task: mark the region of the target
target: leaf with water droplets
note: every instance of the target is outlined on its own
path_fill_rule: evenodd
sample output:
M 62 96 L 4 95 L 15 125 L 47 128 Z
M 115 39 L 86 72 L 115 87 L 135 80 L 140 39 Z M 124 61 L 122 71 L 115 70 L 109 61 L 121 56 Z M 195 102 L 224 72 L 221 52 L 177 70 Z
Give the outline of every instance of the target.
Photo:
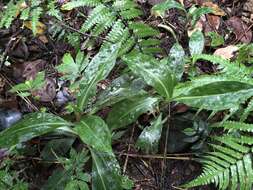
M 111 133 L 106 124 L 100 117 L 94 116 L 90 115 L 92 116 L 87 116 L 81 119 L 81 121 L 75 126 L 74 131 L 80 136 L 81 140 L 89 146 L 98 151 L 106 152 L 111 154 L 112 153 L 111 142 Z
M 92 168 L 92 189 L 95 190 L 123 190 L 122 185 L 122 181 L 123 177 L 120 174 L 120 167 L 114 155 L 99 152 L 91 149 L 92 161 L 93 159 Z
M 126 126 L 131 123 L 136 121 L 136 120 L 140 115 L 149 111 L 151 111 L 152 112 L 155 108 L 159 101 L 159 99 L 155 97 L 151 97 L 146 95 L 142 96 L 139 96 L 133 97 L 130 99 L 126 99 L 114 105 L 111 112 L 109 114 L 106 121 L 108 125 L 108 126 L 111 130 L 121 128 Z
M 196 31 L 191 35 L 189 43 L 189 47 L 191 55 L 200 54 L 201 54 L 204 48 L 205 40 L 202 32 L 198 30 Z
M 180 79 L 181 81 L 182 74 L 183 76 L 185 61 L 185 53 L 183 48 L 179 43 L 175 43 L 171 49 L 170 52 L 169 57 L 169 61 L 168 63 L 171 70 L 174 74 L 179 82 Z
M 176 81 L 174 75 L 172 74 L 170 69 L 168 65 L 158 62 L 157 60 L 150 56 L 142 54 L 135 54 L 124 57 L 124 61 L 127 63 L 132 72 L 138 76 L 141 76 L 147 84 L 153 87 L 159 94 L 167 99 L 171 98 L 173 93 L 173 89 L 176 83 Z
M 12 146 L 29 140 L 35 137 L 40 136 L 53 131 L 58 128 L 62 128 L 64 130 L 72 131 L 68 127 L 72 126 L 72 124 L 57 116 L 52 114 L 46 113 L 30 113 L 32 114 L 27 114 L 24 118 L 13 126 L 5 130 L 0 133 L 0 147 L 3 148 L 7 148 Z
M 175 97 L 174 100 L 187 104 L 189 106 L 210 110 L 223 110 L 237 107 L 239 105 L 244 102 L 253 95 L 253 85 L 249 83 L 231 78 L 223 77 L 206 76 L 197 78 L 190 82 L 183 83 L 177 86 L 174 93 Z
M 144 129 L 139 137 L 137 141 L 136 146 L 147 153 L 157 153 L 158 151 L 158 143 L 160 139 L 163 125 L 162 116 L 161 114 L 160 116 L 153 121 L 150 126 L 144 128 Z

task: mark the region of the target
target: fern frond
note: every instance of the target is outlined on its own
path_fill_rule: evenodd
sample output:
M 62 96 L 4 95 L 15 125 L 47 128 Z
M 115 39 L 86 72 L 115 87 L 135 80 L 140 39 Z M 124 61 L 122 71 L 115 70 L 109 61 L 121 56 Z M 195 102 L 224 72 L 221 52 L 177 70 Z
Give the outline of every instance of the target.
M 51 1 L 50 0 L 47 6 L 48 9 L 47 14 L 50 16 L 57 18 L 58 20 L 62 20 L 62 17 L 60 12 L 59 9 L 56 8 L 56 5 L 57 1 L 55 0 Z
M 125 54 L 131 50 L 135 45 L 136 43 L 134 38 L 133 36 L 131 37 L 124 42 L 126 43 L 123 43 L 123 44 L 119 51 L 118 55 L 121 56 Z
M 99 35 L 111 27 L 114 23 L 116 19 L 116 18 L 113 14 L 109 13 L 109 14 L 104 15 L 94 28 L 92 31 L 93 35 Z
M 122 39 L 123 36 L 127 35 L 127 37 L 129 37 L 129 33 L 130 32 L 126 31 L 124 24 L 122 23 L 122 19 L 121 21 L 120 19 L 116 21 L 113 25 L 109 33 L 107 34 L 106 39 L 111 42 L 115 42 L 115 43 Z M 128 32 L 127 34 L 123 34 L 127 32 Z
M 244 111 L 240 119 L 241 122 L 244 122 L 247 118 L 251 111 L 252 113 L 253 109 L 253 99 L 251 99 L 250 102 L 249 102 L 247 107 Z
M 86 32 L 88 31 L 97 24 L 99 23 L 103 23 L 100 21 L 104 20 L 103 21 L 107 19 L 107 17 L 111 15 L 110 9 L 105 6 L 106 5 L 101 4 L 101 5 L 96 6 L 88 17 L 87 19 L 82 26 L 81 30 L 82 32 Z
M 253 132 L 253 124 L 249 124 L 241 122 L 231 121 L 226 121 L 221 125 L 215 125 L 212 127 L 221 127 L 227 130 L 235 130 L 245 132 Z
M 33 33 L 35 36 L 37 32 L 37 28 L 39 21 L 41 15 L 43 10 L 41 7 L 38 7 L 34 9 L 31 11 L 31 24 Z
M 219 65 L 219 69 L 221 69 L 221 72 L 228 76 L 232 75 L 236 75 L 238 79 L 239 78 L 250 78 L 249 75 L 251 74 L 251 70 L 249 69 L 244 65 L 237 62 L 231 62 L 219 56 L 213 55 L 204 54 L 200 54 L 198 55 L 194 55 L 193 58 L 193 62 L 195 62 L 198 60 L 205 60 L 210 62 L 214 64 L 218 64 Z
M 234 139 L 229 137 L 218 137 L 214 139 L 216 139 L 220 145 L 212 144 L 211 145 L 215 150 L 214 152 L 208 153 L 204 156 L 203 156 L 201 161 L 203 164 L 203 172 L 198 178 L 183 186 L 186 187 L 191 187 L 213 183 L 221 190 L 224 190 L 228 188 L 235 190 L 238 188 L 245 190 L 251 190 L 253 181 L 252 157 L 251 156 L 251 148 L 248 147 L 240 143 Z
M 70 2 L 69 2 L 63 5 L 62 8 L 64 10 L 71 10 L 75 8 L 86 6 L 90 7 L 94 7 L 100 4 L 101 2 L 101 0 L 75 0 Z
M 7 5 L 7 6 L 5 10 L 0 16 L 0 28 L 4 27 L 6 28 L 10 27 L 10 26 L 14 19 L 18 16 L 19 8 L 18 3 L 15 4 L 13 1 L 14 0 L 11 0 Z
M 126 20 L 130 20 L 135 18 L 141 15 L 142 15 L 142 11 L 139 8 L 136 2 L 135 2 L 131 0 L 116 0 L 113 5 L 113 6 L 117 12 L 118 11 L 122 18 Z
M 160 34 L 161 33 L 157 30 L 144 23 L 138 22 L 132 22 L 134 23 L 130 23 L 129 26 L 130 29 L 134 31 L 133 32 L 136 36 L 140 38 L 151 37 L 155 36 Z

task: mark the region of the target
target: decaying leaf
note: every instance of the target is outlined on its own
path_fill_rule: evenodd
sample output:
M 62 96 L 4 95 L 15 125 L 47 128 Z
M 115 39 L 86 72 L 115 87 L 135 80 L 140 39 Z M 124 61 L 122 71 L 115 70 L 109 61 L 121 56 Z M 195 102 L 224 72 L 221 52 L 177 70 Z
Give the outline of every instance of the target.
M 38 97 L 39 101 L 44 102 L 50 102 L 55 98 L 56 94 L 56 85 L 53 79 L 48 78 L 44 79 L 46 80 L 45 83 L 44 87 L 40 89 L 33 92 L 32 91 L 32 95 Z
M 46 64 L 46 61 L 41 59 L 37 59 L 39 60 L 25 62 L 24 65 L 24 70 L 22 75 L 26 80 L 30 80 L 35 78 L 37 73 L 43 70 Z
M 226 15 L 224 11 L 216 4 L 212 2 L 211 2 L 207 1 L 209 2 L 204 2 L 202 5 L 202 6 L 211 8 L 213 10 L 212 14 L 219 16 L 225 16 Z
M 221 18 L 219 16 L 208 14 L 207 16 L 207 20 L 208 24 L 210 27 L 211 28 L 214 30 L 214 29 L 217 30 L 218 30 L 221 22 Z
M 223 48 L 221 48 L 217 49 L 214 53 L 214 55 L 217 55 L 223 57 L 221 58 L 230 59 L 235 55 L 233 54 L 237 51 L 238 51 L 239 48 L 237 46 L 231 45 Z
M 240 41 L 244 43 L 250 43 L 252 39 L 252 31 L 248 29 L 248 26 L 239 18 L 235 16 L 233 17 L 232 17 L 226 21 L 227 26 L 231 28 L 236 37 L 236 40 Z
M 38 22 L 37 26 L 36 27 L 36 34 L 40 35 L 44 33 L 46 29 L 46 25 L 41 22 Z M 32 22 L 30 21 L 25 21 L 24 24 L 25 27 L 31 30 L 32 30 Z

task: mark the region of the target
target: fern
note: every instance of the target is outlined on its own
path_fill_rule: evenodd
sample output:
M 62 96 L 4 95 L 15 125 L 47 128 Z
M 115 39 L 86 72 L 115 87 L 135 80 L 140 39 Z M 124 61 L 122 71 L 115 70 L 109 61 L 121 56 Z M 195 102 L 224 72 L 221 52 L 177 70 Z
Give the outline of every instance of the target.
M 0 28 L 5 27 L 5 28 L 9 28 L 14 19 L 18 16 L 19 10 L 19 5 L 18 3 L 14 3 L 13 0 L 11 0 L 7 5 L 6 9 L 0 16 Z
M 150 53 L 156 53 L 162 51 L 158 47 L 160 40 L 153 38 L 159 34 L 159 32 L 146 24 L 139 22 L 133 20 L 143 14 L 138 5 L 135 1 L 129 0 L 115 0 L 113 1 L 108 1 L 103 3 L 99 3 L 96 5 L 83 24 L 81 28 L 81 32 L 90 32 L 93 36 L 97 36 L 102 34 L 106 34 L 107 41 L 103 45 L 109 42 L 115 43 L 121 41 L 122 45 L 119 55 L 120 56 L 130 51 L 136 47 L 143 52 Z M 94 39 L 90 39 L 86 46 L 92 45 Z M 147 41 L 143 46 L 142 41 Z M 147 43 L 148 41 L 146 40 L 151 40 L 151 43 Z
M 194 64 L 197 60 L 205 60 L 210 62 L 214 64 L 218 64 L 219 66 L 218 68 L 220 69 L 222 74 L 224 74 L 228 76 L 234 76 L 234 75 L 238 78 L 247 79 L 251 78 L 250 75 L 252 73 L 252 69 L 249 68 L 244 65 L 237 62 L 231 62 L 228 60 L 224 59 L 221 57 L 214 55 L 201 54 L 199 55 L 195 55 L 193 56 L 193 60 Z
M 50 16 L 57 18 L 58 20 L 62 20 L 62 17 L 60 12 L 59 9 L 56 8 L 56 5 L 57 1 L 55 0 L 51 1 L 50 0 L 47 6 L 48 9 L 47 14 Z
M 39 19 L 42 13 L 43 9 L 40 7 L 36 7 L 38 8 L 33 9 L 30 14 L 31 14 L 31 21 L 32 31 L 35 36 L 37 33 L 37 26 L 39 25 L 38 22 L 39 24 Z
M 72 10 L 72 9 L 84 6 L 93 7 L 99 5 L 101 2 L 101 0 L 76 0 L 69 2 L 63 5 L 62 8 L 64 10 Z
M 243 190 L 251 190 L 253 182 L 252 153 L 253 138 L 250 135 L 251 135 L 253 131 L 253 124 L 247 124 L 239 122 L 225 121 L 222 126 L 218 125 L 214 125 L 217 126 L 222 127 L 227 130 L 231 130 L 239 132 L 243 132 L 243 134 L 238 137 L 233 136 L 232 134 L 216 137 L 213 138 L 216 143 L 210 145 L 214 150 L 213 152 L 209 152 L 201 158 L 201 162 L 203 165 L 203 171 L 201 175 L 195 179 L 184 186 L 188 188 L 191 187 L 213 183 L 221 190 L 229 189 L 234 190 L 238 189 Z M 248 135 L 245 135 L 246 132 Z
M 249 102 L 247 107 L 244 111 L 240 119 L 241 122 L 244 122 L 247 118 L 251 111 L 252 113 L 253 109 L 253 99 L 251 99 L 250 102 Z

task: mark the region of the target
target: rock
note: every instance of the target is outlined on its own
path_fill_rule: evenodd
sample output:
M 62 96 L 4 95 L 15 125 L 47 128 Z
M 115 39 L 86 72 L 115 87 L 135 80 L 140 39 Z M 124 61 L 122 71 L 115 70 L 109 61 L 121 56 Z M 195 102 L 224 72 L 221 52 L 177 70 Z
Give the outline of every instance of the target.
M 71 101 L 71 99 L 72 99 L 70 95 L 67 91 L 67 90 L 63 88 L 61 91 L 57 92 L 56 97 L 56 105 L 59 106 L 65 105 L 67 102 Z
M 10 110 L 0 109 L 0 131 L 10 127 L 15 123 L 21 119 L 22 118 L 22 114 L 19 112 L 14 110 Z

